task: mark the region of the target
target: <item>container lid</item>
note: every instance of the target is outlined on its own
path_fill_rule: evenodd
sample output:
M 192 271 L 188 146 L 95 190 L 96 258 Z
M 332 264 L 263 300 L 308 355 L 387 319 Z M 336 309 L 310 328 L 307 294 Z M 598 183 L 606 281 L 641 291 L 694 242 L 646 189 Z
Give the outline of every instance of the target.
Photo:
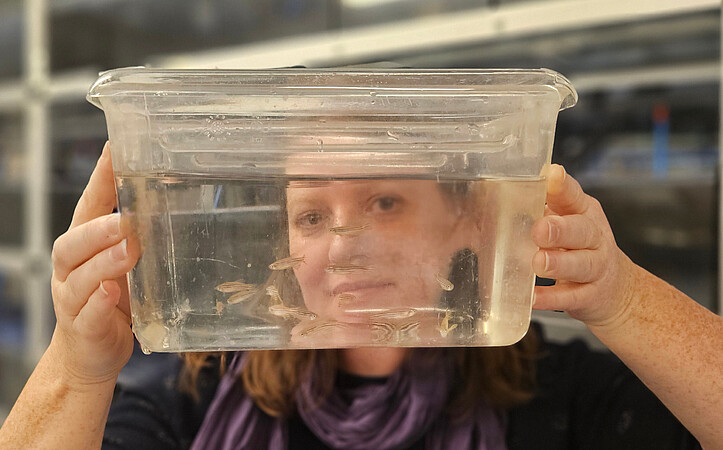
M 578 98 L 577 93 L 569 81 L 559 73 L 548 69 L 527 70 L 523 69 L 372 69 L 346 68 L 318 69 L 229 70 L 184 70 L 150 69 L 142 67 L 129 67 L 103 72 L 89 90 L 87 100 L 102 109 L 100 98 L 115 96 L 141 96 L 149 94 L 168 96 L 238 95 L 301 95 L 308 94 L 329 96 L 338 95 L 347 95 L 355 89 L 379 89 L 399 91 L 399 95 L 412 95 L 416 92 L 426 95 L 437 94 L 441 96 L 498 95 L 527 95 L 557 91 L 560 101 L 560 110 L 574 106 Z

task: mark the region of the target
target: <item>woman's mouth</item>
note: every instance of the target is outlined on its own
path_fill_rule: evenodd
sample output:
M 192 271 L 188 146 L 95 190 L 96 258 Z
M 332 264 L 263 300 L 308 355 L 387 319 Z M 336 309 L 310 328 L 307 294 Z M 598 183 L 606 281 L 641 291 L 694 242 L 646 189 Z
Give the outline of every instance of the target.
M 330 292 L 332 296 L 337 296 L 343 294 L 352 294 L 350 295 L 366 293 L 368 291 L 379 289 L 384 289 L 393 286 L 393 283 L 387 281 L 365 280 L 360 281 L 340 283 L 334 286 Z

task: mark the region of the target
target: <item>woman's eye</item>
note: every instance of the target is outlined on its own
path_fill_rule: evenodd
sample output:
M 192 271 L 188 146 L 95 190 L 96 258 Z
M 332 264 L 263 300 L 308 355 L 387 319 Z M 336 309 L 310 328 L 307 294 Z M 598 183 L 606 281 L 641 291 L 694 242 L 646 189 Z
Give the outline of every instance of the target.
M 373 205 L 373 209 L 384 212 L 388 212 L 392 211 L 396 209 L 400 206 L 401 202 L 398 198 L 390 196 L 384 196 L 376 199 Z
M 296 221 L 296 225 L 303 227 L 312 227 L 321 224 L 323 221 L 323 216 L 319 213 L 312 212 L 314 213 L 309 213 L 301 215 Z

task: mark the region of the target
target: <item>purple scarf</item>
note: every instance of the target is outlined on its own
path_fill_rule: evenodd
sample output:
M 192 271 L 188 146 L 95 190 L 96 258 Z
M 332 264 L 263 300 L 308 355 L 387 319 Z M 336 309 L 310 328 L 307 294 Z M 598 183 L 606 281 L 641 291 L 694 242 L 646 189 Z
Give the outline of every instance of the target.
M 311 431 L 329 447 L 341 449 L 392 449 L 405 448 L 425 436 L 425 448 L 434 450 L 450 448 L 459 449 L 494 450 L 505 449 L 504 428 L 502 421 L 487 404 L 482 404 L 464 420 L 451 420 L 444 414 L 453 376 L 453 365 L 446 357 L 443 363 L 433 364 L 413 359 L 383 382 L 345 388 L 336 387 L 330 396 L 317 406 L 311 381 L 302 384 L 296 395 L 296 403 L 300 417 Z M 251 398 L 244 393 L 242 384 L 237 375 L 245 361 L 242 353 L 237 353 L 232 359 L 227 372 L 221 382 L 190 450 L 216 449 L 221 450 L 262 449 L 285 450 L 288 446 L 287 426 L 283 420 L 269 416 L 256 406 Z

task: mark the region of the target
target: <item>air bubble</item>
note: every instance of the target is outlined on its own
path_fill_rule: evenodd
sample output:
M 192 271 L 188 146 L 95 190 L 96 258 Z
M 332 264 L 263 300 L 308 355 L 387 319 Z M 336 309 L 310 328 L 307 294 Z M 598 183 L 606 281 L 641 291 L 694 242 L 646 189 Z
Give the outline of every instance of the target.
M 396 141 L 400 139 L 399 138 L 397 134 L 396 134 L 390 130 L 388 130 L 387 133 L 388 137 L 391 139 Z
M 146 347 L 142 344 L 141 345 L 141 350 L 145 355 L 149 355 L 153 352 L 151 350 Z

